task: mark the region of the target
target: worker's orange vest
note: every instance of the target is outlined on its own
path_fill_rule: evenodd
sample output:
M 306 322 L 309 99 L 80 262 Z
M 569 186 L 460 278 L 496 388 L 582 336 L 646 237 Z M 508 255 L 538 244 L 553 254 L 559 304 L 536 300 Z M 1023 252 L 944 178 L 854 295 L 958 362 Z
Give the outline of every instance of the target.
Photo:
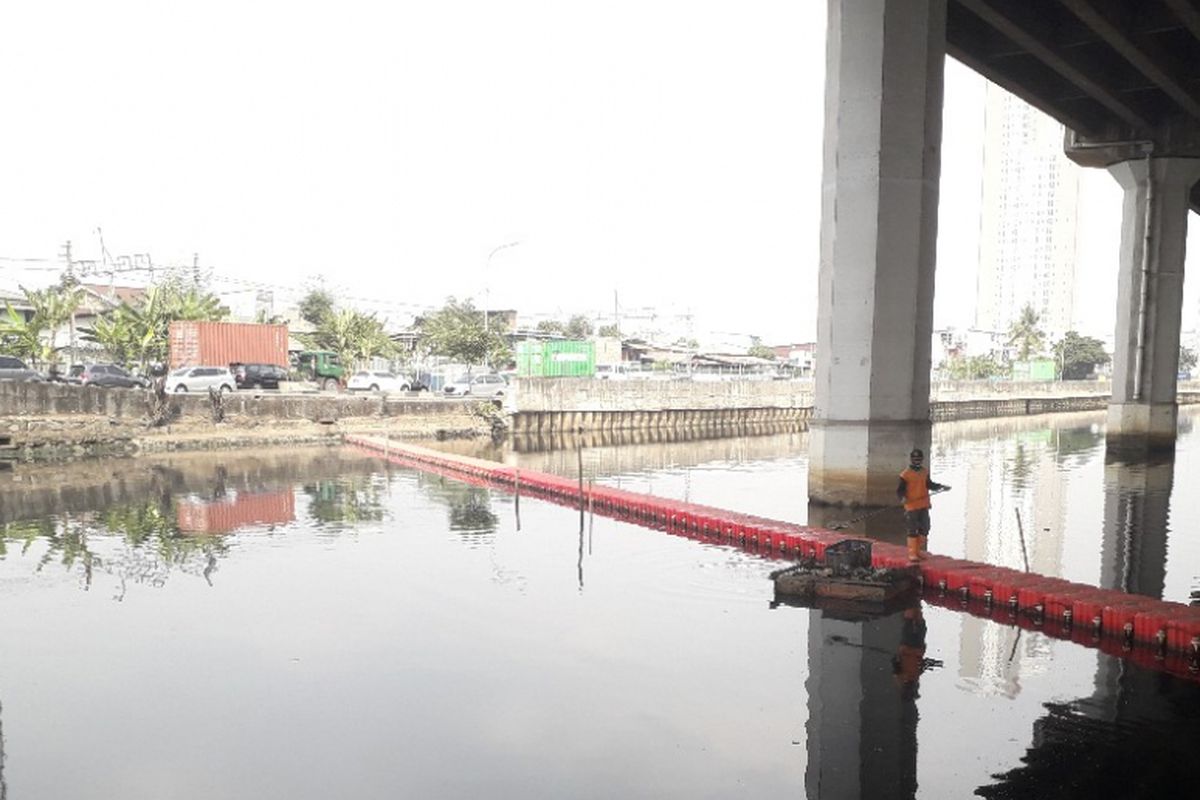
M 907 468 L 899 475 L 906 483 L 906 492 L 904 507 L 906 511 L 914 511 L 931 507 L 928 484 L 928 474 L 926 470 L 917 471 Z

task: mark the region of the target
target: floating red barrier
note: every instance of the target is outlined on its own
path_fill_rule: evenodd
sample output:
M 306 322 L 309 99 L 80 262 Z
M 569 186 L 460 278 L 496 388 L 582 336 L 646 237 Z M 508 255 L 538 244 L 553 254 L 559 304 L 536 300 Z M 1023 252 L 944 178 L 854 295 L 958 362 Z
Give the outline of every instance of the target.
M 927 599 L 948 607 L 964 608 L 973 614 L 1038 629 L 1050 635 L 1094 646 L 1195 680 L 1200 672 L 1200 609 L 974 562 L 936 556 L 918 563 Z M 584 488 L 584 498 L 596 514 L 631 520 L 689 538 L 722 542 L 768 556 L 792 559 L 811 557 L 823 561 L 827 547 L 853 537 L 835 531 L 770 520 L 765 518 L 603 486 Z M 576 508 L 581 501 L 578 481 L 404 444 L 348 435 L 346 442 L 398 463 L 450 476 L 472 483 L 525 492 Z M 903 568 L 909 566 L 905 548 L 876 541 L 872 549 L 872 563 L 877 567 Z

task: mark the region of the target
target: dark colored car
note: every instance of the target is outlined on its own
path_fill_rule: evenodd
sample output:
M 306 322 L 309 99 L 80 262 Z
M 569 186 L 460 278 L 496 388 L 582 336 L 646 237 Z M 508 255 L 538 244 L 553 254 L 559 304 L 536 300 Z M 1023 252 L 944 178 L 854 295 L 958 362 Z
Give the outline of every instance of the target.
M 234 375 L 237 389 L 278 389 L 281 381 L 288 381 L 288 371 L 283 367 L 271 364 L 241 363 L 231 363 L 230 370 Z
M 117 387 L 122 388 L 144 388 L 149 385 L 149 381 L 142 377 L 133 375 L 123 368 L 112 364 L 77 365 L 72 366 L 68 373 L 67 382 L 107 388 Z
M 31 369 L 18 358 L 7 356 L 0 356 L 0 380 L 10 380 L 26 382 L 39 382 L 43 380 L 42 376 L 36 371 Z

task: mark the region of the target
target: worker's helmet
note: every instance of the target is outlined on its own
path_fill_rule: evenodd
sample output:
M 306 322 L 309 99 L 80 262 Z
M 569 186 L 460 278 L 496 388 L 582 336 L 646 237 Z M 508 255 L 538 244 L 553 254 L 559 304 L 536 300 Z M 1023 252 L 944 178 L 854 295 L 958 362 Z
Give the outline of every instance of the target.
M 914 448 L 910 453 L 910 459 L 915 460 L 920 460 L 924 458 L 924 454 L 922 450 L 918 448 Z

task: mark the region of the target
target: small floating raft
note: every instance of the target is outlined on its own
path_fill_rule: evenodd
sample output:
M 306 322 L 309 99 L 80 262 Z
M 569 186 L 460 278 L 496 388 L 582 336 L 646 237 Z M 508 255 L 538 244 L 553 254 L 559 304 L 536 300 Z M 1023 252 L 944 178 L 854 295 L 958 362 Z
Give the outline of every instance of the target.
M 810 558 L 770 574 L 775 586 L 776 600 L 811 607 L 823 606 L 825 601 L 835 601 L 842 606 L 862 606 L 862 611 L 869 611 L 873 607 L 882 609 L 915 595 L 917 587 L 916 569 L 875 568 L 871 567 L 871 543 L 863 540 L 848 540 L 828 547 L 824 564 Z

